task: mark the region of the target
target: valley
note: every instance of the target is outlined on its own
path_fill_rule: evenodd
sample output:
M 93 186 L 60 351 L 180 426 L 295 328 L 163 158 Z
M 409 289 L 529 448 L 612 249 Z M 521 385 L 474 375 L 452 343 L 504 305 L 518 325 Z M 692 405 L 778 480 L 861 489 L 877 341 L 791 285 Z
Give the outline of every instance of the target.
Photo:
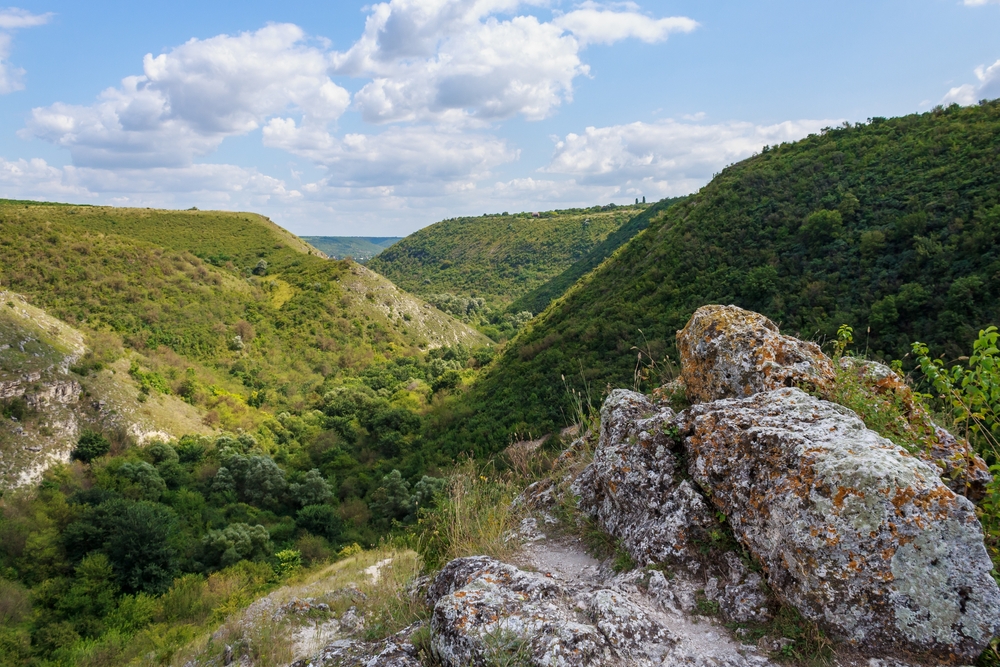
M 256 213 L 99 207 L 0 199 L 0 666 L 242 664 L 287 665 L 294 657 L 326 664 L 397 648 L 416 664 L 462 664 L 492 651 L 524 657 L 555 630 L 485 639 L 464 618 L 462 596 L 500 571 L 520 585 L 561 591 L 553 623 L 594 638 L 612 665 L 623 649 L 608 637 L 606 595 L 633 595 L 657 639 L 628 649 L 636 665 L 669 654 L 696 662 L 716 654 L 703 645 L 713 635 L 732 664 L 860 664 L 860 654 L 806 594 L 759 583 L 778 567 L 766 539 L 737 522 L 742 493 L 688 464 L 710 440 L 692 415 L 709 414 L 730 428 L 729 398 L 764 414 L 760 394 L 772 391 L 783 415 L 805 401 L 831 431 L 859 430 L 902 471 L 920 465 L 922 492 L 943 497 L 984 552 L 975 551 L 977 600 L 993 600 L 1000 550 L 1000 470 L 996 324 L 1000 322 L 1000 101 L 838 127 L 776 146 L 728 167 L 697 193 L 653 203 L 446 219 L 404 238 L 298 237 Z M 648 476 L 693 504 L 652 508 L 630 473 L 633 464 L 666 470 Z M 694 348 L 731 326 L 726 371 L 700 369 Z M 875 628 L 896 644 L 940 656 L 941 646 L 916 635 Z M 626 461 L 634 439 L 655 439 L 667 454 L 655 461 Z M 988 636 L 950 640 L 991 667 Z M 723 580 L 758 589 L 753 613 L 742 611 Z M 722 312 L 709 303 L 734 306 L 696 337 L 697 314 Z M 730 396 L 732 368 L 759 370 Z M 589 568 L 585 577 L 554 565 L 562 556 Z M 330 257 L 373 251 L 366 264 Z M 451 589 L 430 594 L 421 572 Z M 554 571 L 565 581 L 547 584 L 533 569 Z M 738 361 L 761 349 L 772 355 L 764 363 Z M 843 498 L 817 482 L 814 497 Z M 465 581 L 453 569 L 475 565 Z

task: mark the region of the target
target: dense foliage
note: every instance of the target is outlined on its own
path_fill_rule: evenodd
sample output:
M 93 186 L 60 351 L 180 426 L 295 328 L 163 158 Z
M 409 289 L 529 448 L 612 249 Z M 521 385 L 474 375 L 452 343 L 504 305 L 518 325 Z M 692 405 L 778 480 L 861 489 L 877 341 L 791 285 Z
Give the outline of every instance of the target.
M 332 259 L 340 259 L 351 258 L 360 263 L 365 263 L 391 245 L 403 238 L 401 237 L 368 237 L 346 236 L 303 236 L 302 239 L 324 253 Z
M 633 385 L 638 347 L 658 362 L 674 352 L 674 336 L 697 307 L 709 303 L 730 303 L 767 314 L 786 332 L 822 342 L 833 339 L 840 323 L 851 323 L 871 356 L 903 359 L 914 340 L 922 340 L 949 359 L 965 353 L 979 329 L 1000 320 L 1000 101 L 964 108 L 954 106 L 923 114 L 830 129 L 797 142 L 768 148 L 758 155 L 726 169 L 697 194 L 667 209 L 617 254 L 555 303 L 515 340 L 470 395 L 441 441 L 443 447 L 495 450 L 507 443 L 511 433 L 545 433 L 572 420 L 567 385 L 589 395 L 596 406 L 606 386 Z
M 540 287 L 585 257 L 644 209 L 645 205 L 620 207 L 611 205 L 582 209 L 560 210 L 534 214 L 524 213 L 448 219 L 426 227 L 398 242 L 371 260 L 368 265 L 408 291 L 421 296 L 443 310 L 473 324 L 495 339 L 506 338 L 517 330 L 532 314 L 527 308 L 510 309 L 511 303 L 528 292 Z M 517 317 L 524 310 L 527 316 Z

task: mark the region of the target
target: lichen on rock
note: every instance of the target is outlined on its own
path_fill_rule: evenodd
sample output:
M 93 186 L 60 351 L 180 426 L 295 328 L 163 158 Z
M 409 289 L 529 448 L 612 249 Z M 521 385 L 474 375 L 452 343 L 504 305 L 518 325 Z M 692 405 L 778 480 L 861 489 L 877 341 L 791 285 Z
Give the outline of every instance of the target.
M 689 471 L 727 519 L 737 537 L 765 567 L 771 588 L 784 600 L 840 638 L 876 656 L 900 650 L 930 654 L 943 661 L 973 660 L 1000 628 L 1000 591 L 989 574 L 992 566 L 983 545 L 982 531 L 971 503 L 944 486 L 934 468 L 866 428 L 859 418 L 847 409 L 792 388 L 759 393 L 749 398 L 724 400 L 693 406 L 677 419 L 689 456 Z
M 714 521 L 708 506 L 699 492 L 681 476 L 677 458 L 679 443 L 671 434 L 675 414 L 670 408 L 655 407 L 640 393 L 620 389 L 612 392 L 603 405 L 600 439 L 592 461 L 574 482 L 573 489 L 580 497 L 579 508 L 593 517 L 602 529 L 619 539 L 634 561 L 642 565 L 692 557 L 693 540 L 701 538 Z
M 697 309 L 683 330 L 677 332 L 677 343 L 687 398 L 692 403 L 703 403 L 725 398 L 740 398 L 783 387 L 804 386 L 823 391 L 834 381 L 833 365 L 816 344 L 781 335 L 776 324 L 762 315 L 733 306 L 708 305 Z

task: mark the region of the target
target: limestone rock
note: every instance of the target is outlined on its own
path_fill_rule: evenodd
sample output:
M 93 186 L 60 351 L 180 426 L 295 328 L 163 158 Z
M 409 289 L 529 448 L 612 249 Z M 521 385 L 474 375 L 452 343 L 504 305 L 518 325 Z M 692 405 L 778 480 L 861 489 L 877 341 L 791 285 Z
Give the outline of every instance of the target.
M 312 658 L 296 660 L 290 667 L 422 667 L 418 650 L 409 639 L 423 624 L 417 623 L 384 640 L 372 642 L 362 642 L 348 639 L 333 641 Z
M 428 599 L 434 606 L 431 622 L 433 654 L 447 667 L 480 666 L 497 663 L 499 659 L 538 666 L 597 667 L 626 664 L 638 666 L 659 664 L 674 644 L 670 631 L 620 590 L 604 589 L 586 592 L 576 604 L 566 589 L 549 576 L 527 572 L 487 557 L 472 557 L 454 560 L 444 568 L 430 588 Z
M 625 390 L 614 390 L 603 405 L 600 440 L 591 463 L 576 480 L 573 489 L 580 497 L 579 509 L 591 515 L 604 530 L 619 539 L 634 561 L 642 565 L 687 557 L 693 541 L 715 523 L 702 495 L 686 480 L 680 479 L 677 455 L 673 450 L 680 445 L 671 435 L 675 413 L 667 407 L 655 408 L 643 395 Z
M 916 455 L 936 467 L 945 484 L 954 491 L 975 501 L 982 499 L 992 478 L 987 465 L 971 448 L 965 440 L 959 440 L 933 422 L 931 415 L 915 397 L 911 388 L 890 368 L 880 363 L 843 356 L 838 363 L 844 371 L 854 372 L 860 383 L 878 399 L 889 401 L 896 407 L 901 409 L 906 420 L 905 428 L 912 434 L 912 442 L 922 445 Z
M 982 532 L 970 501 L 947 488 L 932 467 L 869 430 L 851 411 L 792 388 L 694 406 L 677 418 L 689 456 L 689 471 L 727 518 L 735 534 L 764 566 L 772 589 L 806 616 L 870 655 L 883 656 L 900 650 L 928 654 L 943 662 L 972 661 L 1000 628 L 1000 591 L 988 572 L 993 568 L 984 547 Z
M 740 398 L 779 388 L 803 385 L 824 391 L 834 379 L 833 365 L 816 344 L 781 335 L 773 322 L 762 315 L 732 306 L 710 305 L 698 308 L 683 330 L 676 334 L 687 398 L 692 404 L 708 402 L 724 398 Z

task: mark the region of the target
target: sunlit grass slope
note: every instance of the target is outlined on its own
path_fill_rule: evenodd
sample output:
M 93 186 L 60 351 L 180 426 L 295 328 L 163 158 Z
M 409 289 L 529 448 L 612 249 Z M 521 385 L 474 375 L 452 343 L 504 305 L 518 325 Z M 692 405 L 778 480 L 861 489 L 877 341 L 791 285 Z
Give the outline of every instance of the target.
M 571 266 L 645 208 L 641 206 L 605 207 L 545 212 L 534 218 L 528 213 L 448 219 L 426 227 L 396 243 L 371 260 L 368 266 L 386 276 L 402 288 L 425 297 L 446 293 L 467 297 L 481 297 L 489 308 L 504 308 L 522 295 L 542 285 Z
M 473 345 L 486 341 L 478 333 L 391 286 L 387 281 L 348 261 L 329 261 L 309 245 L 261 216 L 244 213 L 126 209 L 0 201 L 0 285 L 25 296 L 35 305 L 87 333 L 105 333 L 118 337 L 126 349 L 142 354 L 141 366 L 135 374 L 151 390 L 176 394 L 208 410 L 208 422 L 232 429 L 256 424 L 256 408 L 302 408 L 323 379 L 366 366 L 372 359 L 457 342 Z

